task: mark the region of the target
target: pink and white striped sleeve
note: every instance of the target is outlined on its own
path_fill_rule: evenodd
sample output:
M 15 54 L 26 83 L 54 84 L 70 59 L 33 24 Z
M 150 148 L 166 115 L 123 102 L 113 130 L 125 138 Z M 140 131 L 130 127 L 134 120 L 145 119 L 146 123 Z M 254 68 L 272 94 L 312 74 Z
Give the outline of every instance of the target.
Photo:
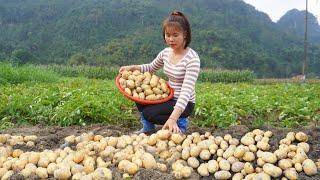
M 181 89 L 181 91 L 174 108 L 178 107 L 182 109 L 182 111 L 184 111 L 189 101 L 190 97 L 190 96 L 195 89 L 195 84 L 197 80 L 199 74 L 200 68 L 200 59 L 198 58 L 193 58 L 187 63 L 186 67 L 186 71 L 185 75 Z
M 159 69 L 164 66 L 163 58 L 164 50 L 160 52 L 157 56 L 152 62 L 148 64 L 144 64 L 140 65 L 140 70 L 142 73 L 145 72 L 151 72 L 151 73 Z

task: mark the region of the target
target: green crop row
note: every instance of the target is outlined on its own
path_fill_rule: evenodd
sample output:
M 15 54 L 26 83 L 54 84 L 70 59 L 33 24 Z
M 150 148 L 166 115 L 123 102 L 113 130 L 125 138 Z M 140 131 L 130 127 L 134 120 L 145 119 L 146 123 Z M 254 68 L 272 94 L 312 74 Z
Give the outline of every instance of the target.
M 42 124 L 67 126 L 76 124 L 81 125 L 93 123 L 123 124 L 130 125 L 139 123 L 136 109 L 133 102 L 129 101 L 120 94 L 111 80 L 98 80 L 82 78 L 67 78 L 55 83 L 39 83 L 35 84 L 25 83 L 13 85 L 0 86 L 0 128 L 4 128 L 15 124 L 19 125 L 24 124 Z M 246 83 L 224 84 L 198 83 L 196 88 L 197 94 L 197 98 L 196 107 L 194 113 L 190 119 L 194 125 L 205 127 L 226 127 L 238 124 L 244 124 L 256 126 L 267 124 L 284 127 L 295 127 L 312 123 L 318 123 L 320 119 L 320 84 L 288 84 L 266 85 L 254 85 Z
M 89 78 L 102 79 L 113 79 L 118 75 L 119 68 L 113 67 L 106 67 L 84 66 L 77 66 L 55 65 L 49 65 L 47 66 L 41 66 L 42 68 L 50 70 L 55 72 L 61 75 L 71 77 L 78 77 L 80 76 Z M 201 70 L 198 79 L 201 82 L 209 82 L 213 83 L 220 82 L 230 83 L 237 82 L 252 82 L 254 79 L 254 74 L 252 71 L 246 70 L 241 71 L 237 70 L 232 71 L 228 70 Z M 157 74 L 162 77 L 166 79 L 163 71 L 158 71 Z

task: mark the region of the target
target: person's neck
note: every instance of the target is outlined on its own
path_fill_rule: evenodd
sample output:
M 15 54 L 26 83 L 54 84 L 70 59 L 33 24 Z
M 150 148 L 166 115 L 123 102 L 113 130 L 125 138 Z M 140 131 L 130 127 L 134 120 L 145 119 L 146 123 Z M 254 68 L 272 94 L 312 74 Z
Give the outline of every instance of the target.
M 178 48 L 180 49 L 173 49 L 173 53 L 176 54 L 183 54 L 184 53 L 186 49 L 182 48 Z

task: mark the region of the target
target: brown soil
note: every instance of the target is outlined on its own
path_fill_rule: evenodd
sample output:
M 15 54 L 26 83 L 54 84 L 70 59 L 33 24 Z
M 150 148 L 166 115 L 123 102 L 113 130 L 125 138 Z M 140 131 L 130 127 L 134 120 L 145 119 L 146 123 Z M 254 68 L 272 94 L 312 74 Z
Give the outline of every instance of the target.
M 64 142 L 64 137 L 71 135 L 79 135 L 85 132 L 91 132 L 105 136 L 119 136 L 125 134 L 130 134 L 138 128 L 138 127 L 129 128 L 109 125 L 94 124 L 96 125 L 82 126 L 58 127 L 57 126 L 49 127 L 41 125 L 32 127 L 24 127 L 5 130 L 0 133 L 8 133 L 14 135 L 37 135 L 38 139 L 34 148 L 31 148 L 24 145 L 17 146 L 14 148 L 19 148 L 25 151 L 41 151 L 45 149 L 52 149 L 59 148 Z M 273 133 L 270 143 L 272 147 L 272 151 L 278 147 L 280 139 L 284 138 L 289 131 L 302 131 L 309 135 L 310 151 L 307 156 L 315 161 L 320 158 L 320 127 L 307 127 L 296 129 L 285 129 L 265 126 L 259 129 L 267 130 L 271 130 Z M 198 132 L 203 133 L 207 131 L 211 132 L 215 135 L 223 135 L 229 133 L 234 137 L 240 139 L 244 134 L 250 130 L 247 126 L 234 126 L 227 129 L 214 129 L 194 127 L 190 127 L 187 133 Z M 154 179 L 167 180 L 175 179 L 171 173 L 165 173 L 155 170 L 148 170 L 142 169 L 135 175 L 133 179 L 140 180 Z M 303 173 L 299 173 L 299 179 L 306 179 L 313 180 L 320 179 L 320 173 L 314 176 L 310 177 Z M 197 173 L 193 173 L 191 179 L 214 179 L 213 175 L 206 177 L 200 177 Z M 122 175 L 115 168 L 111 168 L 113 171 L 113 175 L 114 179 L 122 179 Z M 15 174 L 11 179 L 24 179 L 19 174 Z M 35 180 L 36 178 L 30 178 Z

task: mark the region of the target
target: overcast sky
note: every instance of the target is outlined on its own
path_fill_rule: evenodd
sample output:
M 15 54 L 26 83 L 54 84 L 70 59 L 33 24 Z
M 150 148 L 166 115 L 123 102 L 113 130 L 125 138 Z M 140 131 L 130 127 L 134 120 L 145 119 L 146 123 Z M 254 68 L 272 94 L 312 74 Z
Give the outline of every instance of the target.
M 306 4 L 305 5 L 306 0 L 243 0 L 247 3 L 252 5 L 258 10 L 267 13 L 271 19 L 275 22 L 279 20 L 287 11 L 292 9 L 305 10 Z M 308 11 L 309 11 L 317 17 L 319 23 L 320 21 L 320 0 L 308 0 Z

